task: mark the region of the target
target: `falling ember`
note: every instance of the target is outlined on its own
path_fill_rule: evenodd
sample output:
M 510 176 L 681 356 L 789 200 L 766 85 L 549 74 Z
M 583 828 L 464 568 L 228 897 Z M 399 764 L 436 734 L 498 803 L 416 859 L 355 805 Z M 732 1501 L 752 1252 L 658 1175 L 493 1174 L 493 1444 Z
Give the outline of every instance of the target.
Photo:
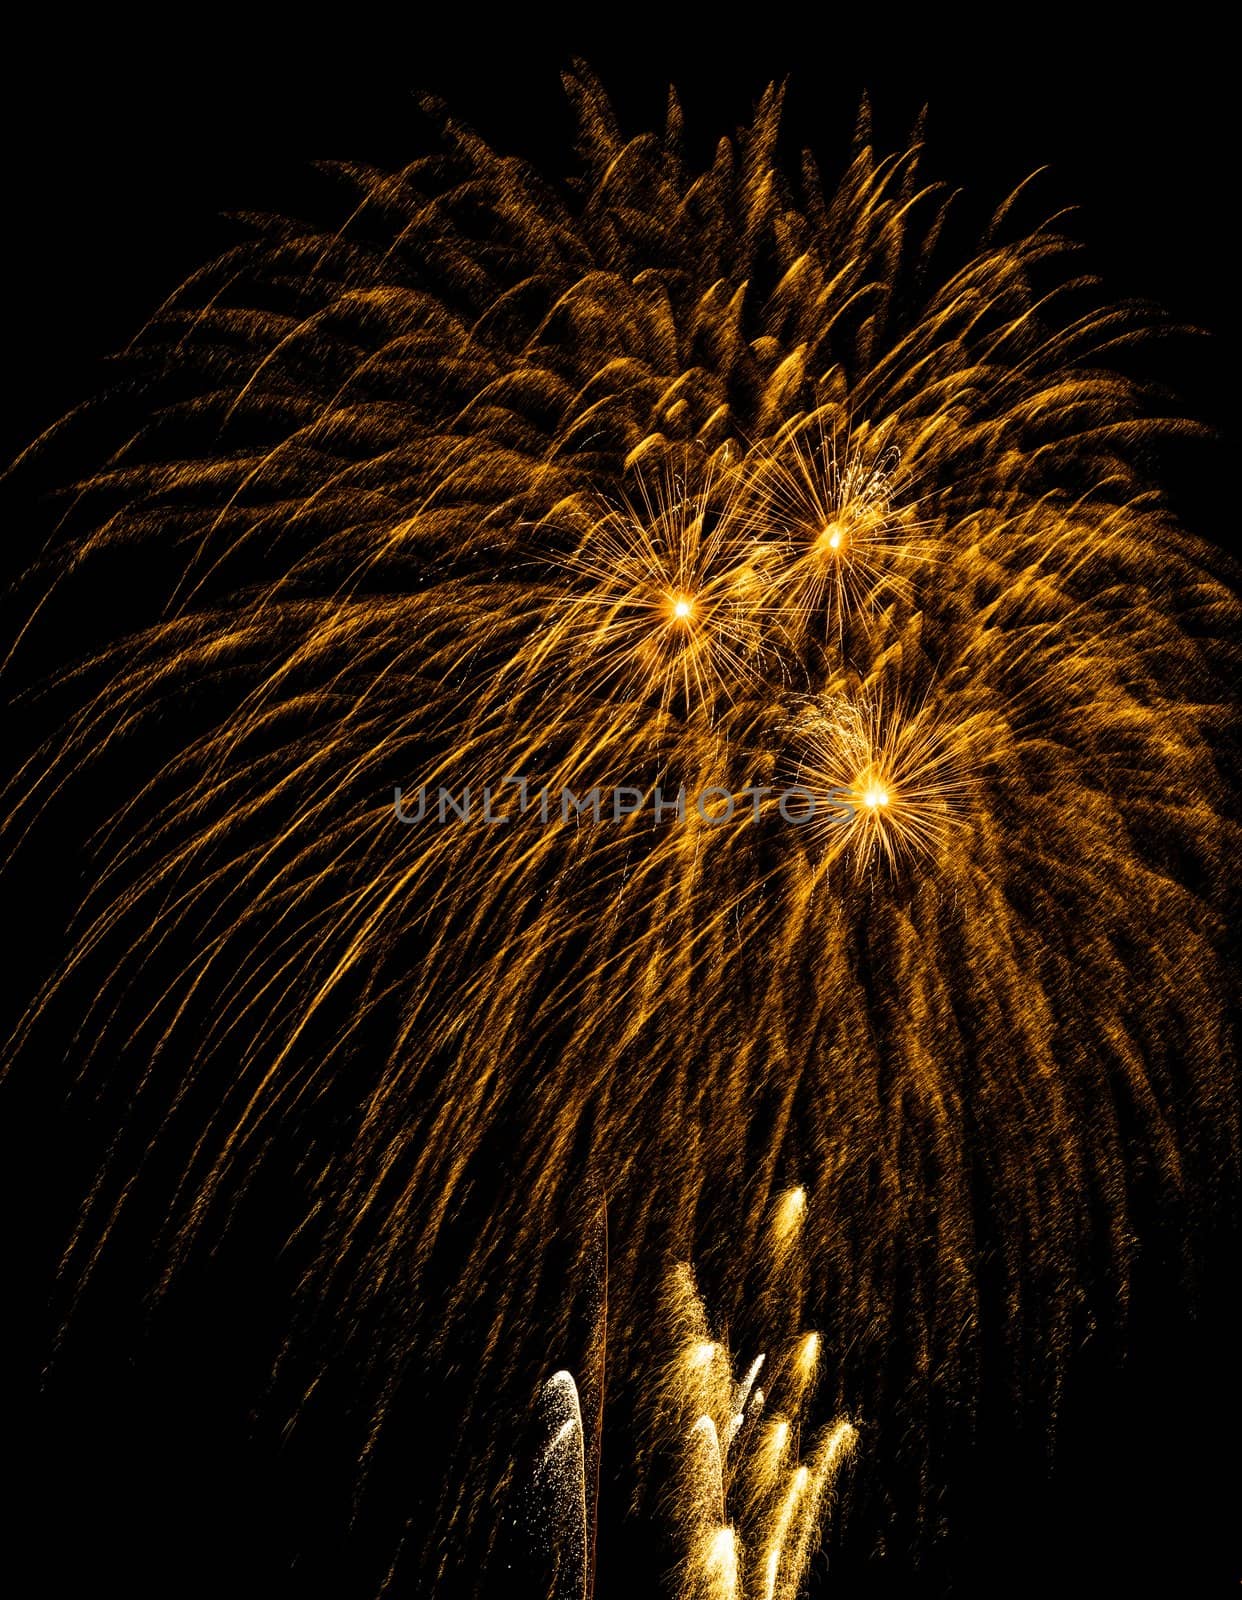
M 774 1459 L 778 1459 L 783 1454 L 789 1439 L 789 1422 L 782 1418 L 772 1423 L 769 1432 L 769 1450 Z
M 734 1406 L 744 1410 L 754 1388 L 757 1377 L 765 1362 L 766 1357 L 763 1353 L 754 1358 L 750 1366 L 736 1388 L 733 1402 Z
M 782 1586 L 781 1593 L 789 1600 L 797 1600 L 816 1549 L 816 1534 L 821 1525 L 838 1476 L 857 1445 L 857 1431 L 851 1423 L 842 1419 L 823 1435 L 815 1450 L 801 1490 L 798 1519 L 785 1532 L 785 1539 L 778 1553 L 777 1570 Z

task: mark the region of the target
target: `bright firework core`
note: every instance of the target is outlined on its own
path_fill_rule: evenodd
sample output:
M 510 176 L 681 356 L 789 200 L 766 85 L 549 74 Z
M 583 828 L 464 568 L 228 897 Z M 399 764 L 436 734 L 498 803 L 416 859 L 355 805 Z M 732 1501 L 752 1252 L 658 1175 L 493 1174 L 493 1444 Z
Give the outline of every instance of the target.
M 694 604 L 692 599 L 683 595 L 675 599 L 672 606 L 673 618 L 682 621 L 688 621 L 692 618 L 694 610 Z

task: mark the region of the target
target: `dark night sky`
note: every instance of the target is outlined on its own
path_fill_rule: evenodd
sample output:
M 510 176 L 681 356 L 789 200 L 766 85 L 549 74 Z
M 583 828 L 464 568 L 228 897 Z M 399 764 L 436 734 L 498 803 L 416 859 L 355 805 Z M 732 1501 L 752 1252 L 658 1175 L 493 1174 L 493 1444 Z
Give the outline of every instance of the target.
M 841 25 L 834 8 L 707 11 L 696 26 L 661 6 L 615 10 L 588 23 L 536 26 L 516 7 L 502 24 L 473 8 L 446 33 L 418 16 L 343 9 L 328 27 L 308 10 L 283 38 L 258 36 L 252 18 L 166 10 L 147 29 L 119 28 L 111 11 L 86 24 L 54 12 L 5 66 L 0 108 L 6 155 L 6 344 L 0 451 L 6 457 L 100 384 L 102 363 L 185 275 L 236 236 L 226 211 L 300 209 L 310 160 L 346 156 L 398 164 L 424 139 L 411 95 L 432 89 L 497 142 L 555 166 L 568 127 L 556 74 L 576 52 L 596 66 L 634 132 L 660 118 L 667 81 L 677 82 L 701 150 L 744 119 L 767 80 L 789 75 L 791 140 L 814 146 L 829 176 L 842 158 L 863 92 L 872 98 L 880 144 L 899 148 L 925 102 L 929 107 L 927 170 L 988 208 L 1036 167 L 1047 165 L 1046 207 L 1080 206 L 1071 224 L 1111 297 L 1142 296 L 1211 337 L 1171 337 L 1152 366 L 1179 394 L 1186 413 L 1223 432 L 1225 442 L 1179 449 L 1165 463 L 1173 500 L 1192 527 L 1227 545 L 1235 538 L 1225 488 L 1235 416 L 1235 52 L 1205 8 L 1181 6 L 1162 13 L 1163 33 L 1081 28 L 1043 9 L 998 11 L 987 25 L 925 21 L 910 31 L 897 8 L 868 7 L 866 24 Z M 957 1554 L 959 1581 L 928 1594 L 1025 1593 L 1024 1572 L 1055 1574 L 1077 1538 L 1091 1594 L 1141 1593 L 1142 1574 L 1178 1572 L 1178 1549 L 1195 1551 L 1185 1596 L 1236 1593 L 1220 1486 L 1201 1462 L 1213 1445 L 1213 1336 L 1200 1337 L 1172 1313 L 1140 1330 L 1128 1376 L 1100 1375 L 1100 1395 L 1070 1412 L 1068 1462 L 1051 1491 L 1035 1483 L 1037 1447 L 984 1470 L 964 1517 L 988 1559 Z M 123 1472 L 82 1536 L 102 1551 L 100 1568 L 84 1553 L 73 1583 L 106 1576 L 118 1546 L 106 1527 L 130 1498 Z M 110 1466 L 96 1438 L 60 1485 L 73 1520 Z M 8 525 L 8 567 L 24 561 L 23 529 Z M 206 1569 L 230 1581 L 229 1535 Z M 1186 1463 L 1152 1461 L 1152 1433 L 1164 1440 Z M 180 1495 L 171 1531 L 197 1532 Z M 182 1582 L 132 1594 L 201 1592 Z M 193 1414 L 207 1427 L 210 1390 Z M 239 1575 L 226 1592 L 253 1593 Z
M 1074 27 L 1042 10 L 977 29 L 962 22 L 909 25 L 871 8 L 868 25 L 841 26 L 830 7 L 793 17 L 782 7 L 762 30 L 755 8 L 743 13 L 746 29 L 717 20 L 696 27 L 659 7 L 636 29 L 622 19 L 537 27 L 516 10 L 503 24 L 473 12 L 450 33 L 406 20 L 319 33 L 305 25 L 277 43 L 220 19 L 117 32 L 114 22 L 46 30 L 45 43 L 11 54 L 3 89 L 10 242 L 4 258 L 10 316 L 5 439 L 17 443 L 88 388 L 91 361 L 119 345 L 180 278 L 229 236 L 223 212 L 288 206 L 311 159 L 339 155 L 400 162 L 419 135 L 411 91 L 430 87 L 501 143 L 555 164 L 567 123 L 556 75 L 575 51 L 595 64 L 635 130 L 659 117 L 668 80 L 678 83 L 702 147 L 744 118 L 767 80 L 790 76 L 792 138 L 813 144 L 830 174 L 865 93 L 872 97 L 880 141 L 898 147 L 924 103 L 930 107 L 928 172 L 989 205 L 1038 166 L 1050 166 L 1046 204 L 1082 208 L 1073 225 L 1113 295 L 1143 295 L 1216 336 L 1179 374 L 1188 410 L 1222 418 L 1235 273 L 1230 165 L 1235 91 L 1227 46 L 1185 6 L 1164 17 L 1162 34 Z

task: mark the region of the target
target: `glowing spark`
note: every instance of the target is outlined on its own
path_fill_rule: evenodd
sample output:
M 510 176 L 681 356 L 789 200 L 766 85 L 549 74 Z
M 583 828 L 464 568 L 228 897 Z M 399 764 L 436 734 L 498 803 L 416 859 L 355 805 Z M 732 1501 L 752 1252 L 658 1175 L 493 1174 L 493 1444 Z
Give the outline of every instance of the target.
M 796 1187 L 786 1192 L 780 1201 L 775 1220 L 775 1231 L 778 1240 L 788 1240 L 802 1224 L 806 1210 L 806 1194 L 804 1188 Z
M 721 1527 L 708 1535 L 706 1556 L 704 1563 L 708 1585 L 706 1600 L 734 1600 L 738 1593 L 738 1557 L 736 1537 L 733 1528 Z
M 737 1410 L 744 1412 L 748 1400 L 758 1375 L 767 1357 L 762 1353 L 755 1357 L 743 1378 L 736 1388 L 733 1402 Z
M 584 1434 L 577 1386 L 571 1373 L 562 1369 L 547 1380 L 540 1395 L 543 1409 L 556 1428 L 542 1455 L 536 1477 L 538 1487 L 546 1485 L 550 1493 L 551 1515 L 547 1539 L 556 1559 L 555 1600 L 586 1600 L 590 1569 Z
M 546 687 L 548 677 L 564 686 L 567 663 L 572 668 L 568 683 L 622 702 L 634 700 L 712 720 L 755 680 L 762 651 L 764 610 L 736 502 L 743 476 L 738 468 L 689 451 L 682 464 L 637 472 L 632 494 L 615 502 L 580 495 L 558 510 L 558 520 L 577 537 L 573 548 L 559 555 L 555 571 L 573 580 L 572 590 L 554 601 L 553 622 L 543 635 L 511 661 L 505 675 Z
M 925 522 L 914 515 L 914 502 L 898 500 L 895 487 L 900 461 L 899 451 L 886 441 L 885 430 L 830 428 L 821 414 L 792 422 L 758 465 L 751 488 L 753 526 L 784 535 L 786 556 L 771 568 L 775 595 L 795 639 L 833 627 L 842 636 L 856 623 L 866 625 L 885 602 L 910 593 L 916 571 L 932 559 L 933 545 Z

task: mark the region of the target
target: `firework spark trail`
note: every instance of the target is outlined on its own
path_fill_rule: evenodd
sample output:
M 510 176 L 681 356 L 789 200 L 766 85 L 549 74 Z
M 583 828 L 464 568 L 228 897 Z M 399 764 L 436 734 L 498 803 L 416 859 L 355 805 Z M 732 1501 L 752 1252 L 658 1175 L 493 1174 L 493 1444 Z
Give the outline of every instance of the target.
M 808 1464 L 798 1460 L 794 1449 L 810 1411 L 819 1346 L 817 1334 L 803 1332 L 771 1361 L 763 1351 L 734 1379 L 735 1358 L 722 1339 L 714 1337 L 691 1266 L 683 1261 L 668 1272 L 647 1342 L 659 1364 L 642 1379 L 643 1403 L 636 1454 L 639 1503 L 647 1486 L 655 1491 L 656 1516 L 671 1525 L 676 1567 L 663 1577 L 679 1600 L 797 1600 L 826 1519 L 835 1483 L 858 1442 L 858 1429 L 848 1418 L 839 1418 L 815 1439 Z M 572 1376 L 561 1370 L 542 1386 L 539 1406 L 552 1441 L 541 1449 L 535 1483 L 550 1477 L 551 1499 L 539 1505 L 542 1539 L 559 1575 L 566 1550 L 570 1553 L 568 1587 L 555 1593 L 577 1596 L 584 1565 L 573 1558 L 588 1545 L 586 1451 L 565 1457 L 566 1442 L 582 1438 L 581 1413 Z M 773 1291 L 768 1332 L 796 1325 L 800 1301 L 800 1239 L 806 1208 L 805 1192 L 794 1188 L 777 1200 L 761 1261 Z M 763 1371 L 771 1370 L 775 1388 L 767 1394 L 756 1382 Z M 773 1401 L 787 1411 L 765 1427 L 763 1420 Z M 569 1467 L 548 1475 L 553 1461 Z
M 857 1428 L 841 1417 L 814 1440 L 808 1461 L 799 1461 L 797 1442 L 809 1424 L 819 1343 L 817 1334 L 782 1335 L 782 1347 L 759 1354 L 735 1381 L 735 1358 L 722 1340 L 712 1337 L 705 1307 L 692 1271 L 683 1263 L 666 1282 L 662 1319 L 668 1332 L 654 1331 L 652 1342 L 665 1338 L 672 1352 L 649 1397 L 642 1431 L 648 1475 L 661 1472 L 660 1435 L 682 1441 L 670 1483 L 658 1485 L 664 1516 L 681 1524 L 682 1580 L 678 1595 L 747 1600 L 797 1600 L 814 1550 L 818 1548 L 834 1482 L 857 1441 Z M 798 1326 L 801 1272 L 787 1241 L 764 1264 L 776 1294 L 769 1302 L 773 1315 L 768 1331 Z M 792 1191 L 776 1207 L 777 1229 L 795 1211 L 799 1232 L 802 1213 Z M 757 1385 L 762 1372 L 768 1386 Z
M 464 1349 L 483 1393 L 518 1396 L 524 1367 L 559 1331 L 539 1266 L 583 1193 L 611 1196 L 610 1323 L 625 1346 L 667 1254 L 697 1258 L 713 1212 L 736 1217 L 739 1262 L 772 1227 L 770 1197 L 795 1180 L 814 1198 L 814 1320 L 844 1354 L 837 1381 L 877 1405 L 892 1349 L 914 1352 L 890 1404 L 973 1389 L 984 1255 L 995 1256 L 1013 1353 L 1056 1387 L 1091 1253 L 1112 1263 L 1108 1302 L 1126 1295 L 1132 1174 L 1150 1171 L 1173 1203 L 1188 1205 L 1236 1159 L 1237 1125 L 1221 1014 L 1216 889 L 1229 845 L 1212 745 L 1223 729 L 1220 644 L 1237 620 L 1233 599 L 1136 473 L 1143 398 L 1107 361 L 1142 325 L 1133 309 L 1086 311 L 1053 228 L 1015 237 L 1008 207 L 975 257 L 942 267 L 943 201 L 919 180 L 916 154 L 877 160 L 864 134 L 835 193 L 809 164 L 796 190 L 776 167 L 780 94 L 699 173 L 686 162 L 675 101 L 664 134 L 624 140 L 598 87 L 581 71 L 567 81 L 579 117 L 579 178 L 556 187 L 440 113 L 442 152 L 393 174 L 341 166 L 358 203 L 336 233 L 278 219 L 177 293 L 133 349 L 152 394 L 150 422 L 77 487 L 31 636 L 84 575 L 157 556 L 150 613 L 60 686 L 73 707 L 11 787 L 7 840 L 61 814 L 102 757 L 121 754 L 146 777 L 101 827 L 70 958 L 32 1006 L 29 1026 L 80 997 L 79 1064 L 124 1048 L 138 1066 L 134 1118 L 185 1159 L 167 1204 L 169 1269 L 226 1218 L 273 1146 L 298 1143 L 306 1178 L 307 1298 L 336 1305 L 378 1372 L 373 1438 L 404 1373 Z M 785 827 L 768 796 L 734 824 L 540 822 L 530 809 L 499 826 L 395 820 L 392 791 L 501 785 L 769 788 L 791 774 L 862 800 L 849 831 Z M 69 1266 L 88 1271 L 124 1211 L 135 1154 L 123 1139 L 86 1207 Z M 455 1540 L 486 1503 L 497 1467 L 467 1427 Z M 376 1344 L 381 1307 L 422 1303 L 428 1282 L 450 1284 L 423 1320 Z M 745 1273 L 710 1262 L 729 1327 L 747 1319 Z M 510 1195 L 480 1219 L 470 1209 L 500 1169 Z M 464 1533 L 447 1561 L 478 1559 Z
M 548 1544 L 558 1557 L 552 1578 L 556 1600 L 586 1600 L 590 1592 L 587 1471 L 585 1439 L 577 1387 L 571 1373 L 562 1370 L 549 1379 L 541 1396 L 552 1434 L 539 1463 L 538 1476 L 552 1490 L 547 1499 L 559 1514 L 549 1530 Z

